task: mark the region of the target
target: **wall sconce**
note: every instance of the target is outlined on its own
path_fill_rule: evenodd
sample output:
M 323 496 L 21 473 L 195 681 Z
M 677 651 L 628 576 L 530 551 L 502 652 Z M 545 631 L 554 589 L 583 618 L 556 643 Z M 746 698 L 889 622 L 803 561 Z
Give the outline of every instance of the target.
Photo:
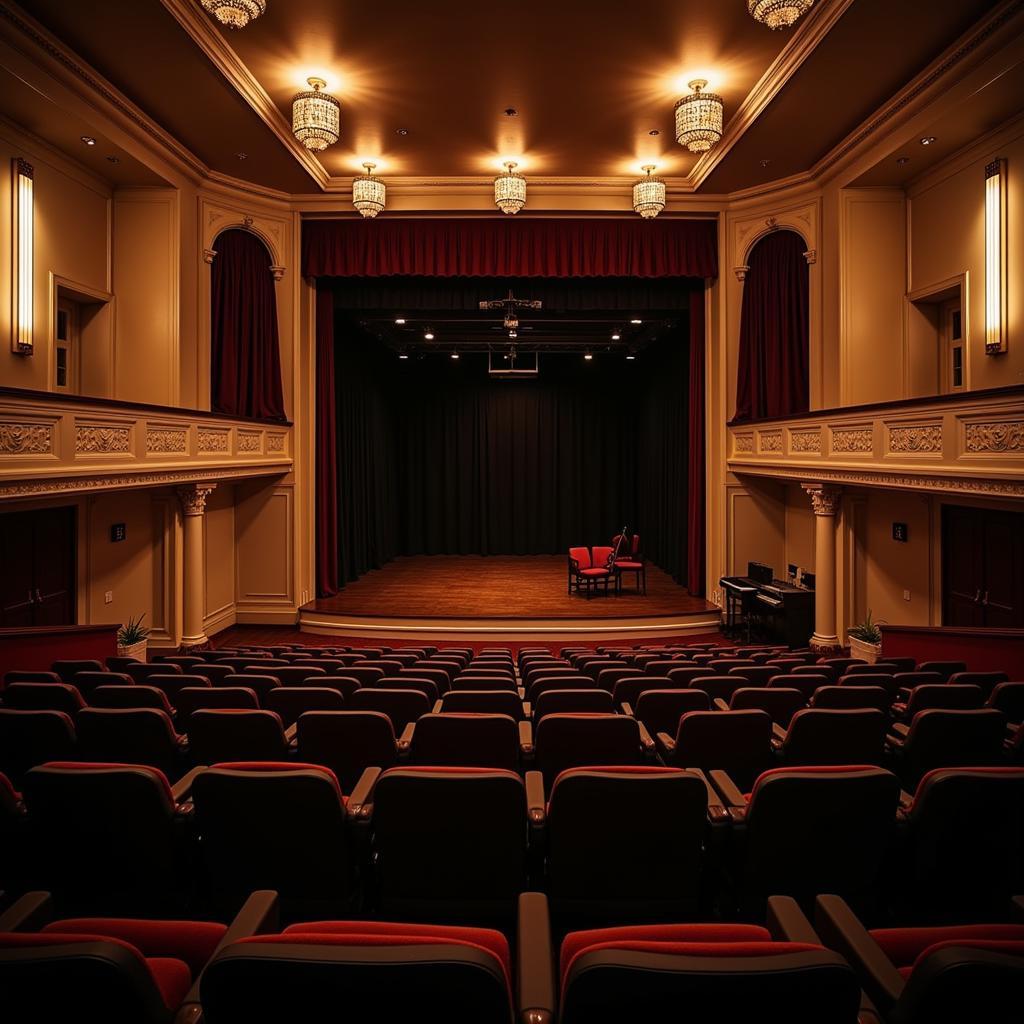
M 1008 305 L 1006 282 L 1006 196 L 1007 163 L 1005 159 L 996 159 L 985 167 L 985 295 L 986 299 L 985 348 L 986 354 L 996 354 L 1005 352 L 1007 347 L 1006 332 Z
M 14 158 L 12 165 L 13 174 L 12 187 L 13 286 L 12 347 L 14 352 L 23 355 L 31 355 L 33 351 L 33 312 L 34 290 L 33 286 L 34 228 L 33 167 L 22 158 Z

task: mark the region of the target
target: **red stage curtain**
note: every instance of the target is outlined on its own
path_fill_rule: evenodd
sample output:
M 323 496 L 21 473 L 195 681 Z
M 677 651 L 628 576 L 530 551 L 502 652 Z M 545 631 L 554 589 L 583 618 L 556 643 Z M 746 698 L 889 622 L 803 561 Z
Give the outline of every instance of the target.
M 601 220 L 573 219 L 487 219 L 407 219 L 307 221 L 303 226 L 303 274 L 312 277 L 407 275 L 442 277 L 688 277 L 711 278 L 717 277 L 717 226 L 713 221 L 674 219 L 652 221 L 615 219 Z
M 228 230 L 219 235 L 215 243 L 216 253 L 212 268 L 211 335 L 211 408 L 217 412 L 266 420 L 285 420 L 281 378 L 275 282 L 270 270 L 271 258 L 264 244 L 252 233 L 244 230 Z
M 809 329 L 808 266 L 804 255 L 805 243 L 796 232 L 780 230 L 766 236 L 752 249 L 743 293 L 738 361 L 736 420 L 787 416 L 807 411 L 809 407 Z
M 327 288 L 319 287 L 316 300 L 316 423 L 315 499 L 316 503 L 316 576 L 318 598 L 336 595 L 339 589 L 336 426 L 333 293 Z
M 693 283 L 690 291 L 689 310 L 689 329 L 688 480 L 687 499 L 689 524 L 686 584 L 691 596 L 702 596 L 705 591 L 705 463 L 705 348 L 706 344 L 705 305 L 705 281 Z

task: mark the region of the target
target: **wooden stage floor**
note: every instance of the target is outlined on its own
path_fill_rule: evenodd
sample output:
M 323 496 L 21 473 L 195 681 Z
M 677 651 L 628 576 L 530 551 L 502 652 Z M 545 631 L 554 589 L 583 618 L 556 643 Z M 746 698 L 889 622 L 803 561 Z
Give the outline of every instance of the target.
M 568 595 L 565 556 L 416 556 L 397 559 L 345 586 L 337 596 L 312 602 L 303 608 L 304 615 L 398 619 L 579 620 L 677 618 L 718 612 L 716 607 L 690 594 L 656 566 L 647 565 L 647 595 L 636 594 L 633 574 L 625 575 L 621 594 L 599 592 L 589 599 L 581 594 Z

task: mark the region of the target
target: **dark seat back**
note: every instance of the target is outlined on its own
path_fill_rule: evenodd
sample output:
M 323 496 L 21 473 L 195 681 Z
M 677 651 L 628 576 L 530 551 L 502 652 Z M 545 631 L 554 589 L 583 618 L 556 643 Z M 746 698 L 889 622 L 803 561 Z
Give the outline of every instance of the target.
M 569 768 L 596 765 L 606 766 L 637 765 L 642 763 L 639 726 L 635 720 L 622 715 L 556 714 L 546 717 L 538 723 L 535 732 L 535 758 L 537 768 L 543 773 L 546 784 L 550 786 L 560 772 Z
M 660 689 L 648 690 L 640 694 L 633 708 L 635 717 L 645 726 L 651 736 L 656 736 L 660 731 L 675 736 L 681 716 L 691 711 L 707 711 L 710 707 L 710 701 L 705 691 L 696 689 L 681 688 L 677 689 Z
M 780 761 L 785 765 L 881 765 L 883 759 L 888 718 L 882 711 L 870 708 L 854 709 L 832 709 L 808 708 L 796 711 L 779 752 Z
M 338 691 L 330 688 L 304 687 L 279 687 L 269 692 L 265 706 L 278 714 L 286 728 L 295 723 L 302 714 L 308 711 L 336 711 L 345 710 L 346 706 L 345 700 Z
M 388 716 L 379 711 L 311 711 L 300 715 L 297 724 L 297 756 L 302 762 L 321 765 L 332 770 L 346 793 L 352 790 L 367 767 L 389 768 L 398 762 L 398 754 L 395 732 Z
M 517 693 L 509 690 L 494 691 L 490 690 L 464 690 L 452 689 L 441 698 L 441 713 L 472 713 L 508 715 L 518 722 L 524 719 L 523 704 Z
M 192 714 L 186 723 L 192 760 L 196 764 L 208 765 L 233 761 L 284 761 L 288 753 L 288 744 L 280 717 L 270 710 L 200 709 Z
M 75 728 L 72 718 L 64 712 L 45 710 L 19 710 L 0 707 L 0 774 L 6 775 L 17 789 L 21 787 L 25 773 L 32 767 L 51 761 L 66 761 L 75 759 L 77 749 Z
M 517 723 L 512 717 L 500 714 L 445 714 L 425 714 L 416 723 L 409 753 L 410 764 L 425 766 L 438 765 L 499 768 L 515 771 L 519 769 L 519 735 Z
M 739 786 L 746 788 L 770 762 L 771 750 L 772 720 L 766 712 L 758 710 L 730 711 L 691 712 L 683 715 L 678 724 L 675 749 L 671 759 L 675 766 L 699 768 L 705 770 L 720 769 L 729 772 Z
M 735 691 L 729 705 L 730 710 L 762 710 L 770 715 L 774 723 L 784 728 L 788 728 L 793 715 L 805 706 L 805 696 L 798 688 L 770 687 L 745 687 Z
M 351 697 L 347 705 L 353 710 L 370 711 L 378 711 L 388 715 L 392 722 L 396 734 L 400 735 L 407 725 L 430 711 L 432 706 L 430 700 L 419 690 L 403 690 L 381 689 L 370 686 L 357 690 Z
M 158 769 L 170 777 L 178 777 L 184 767 L 184 753 L 170 717 L 164 710 L 149 708 L 86 708 L 77 716 L 76 724 L 80 756 L 86 761 L 145 765 Z
M 588 688 L 584 689 L 565 689 L 545 690 L 539 694 L 532 707 L 534 723 L 538 722 L 544 717 L 551 714 L 591 713 L 610 714 L 615 710 L 612 694 L 602 688 Z

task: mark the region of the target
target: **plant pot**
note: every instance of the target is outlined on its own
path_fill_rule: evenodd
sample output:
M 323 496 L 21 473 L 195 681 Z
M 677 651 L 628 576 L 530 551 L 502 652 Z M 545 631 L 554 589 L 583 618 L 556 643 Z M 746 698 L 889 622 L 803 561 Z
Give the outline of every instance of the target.
M 127 646 L 118 645 L 117 650 L 118 657 L 134 658 L 138 661 L 143 662 L 147 661 L 147 650 L 148 640 L 144 639 L 134 644 Z
M 881 643 L 875 644 L 869 643 L 850 636 L 847 637 L 850 650 L 850 656 L 855 657 L 872 664 L 876 663 L 881 657 Z

